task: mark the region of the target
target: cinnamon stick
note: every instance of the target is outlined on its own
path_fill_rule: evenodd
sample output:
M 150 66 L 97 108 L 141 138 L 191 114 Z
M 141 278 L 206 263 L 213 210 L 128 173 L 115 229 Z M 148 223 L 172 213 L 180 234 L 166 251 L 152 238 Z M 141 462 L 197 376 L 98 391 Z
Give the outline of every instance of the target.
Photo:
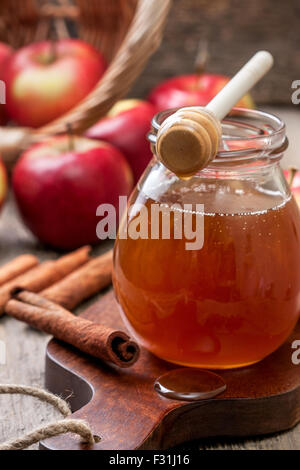
M 56 283 L 41 292 L 42 296 L 56 303 L 69 310 L 72 310 L 85 300 L 91 297 L 109 285 L 112 279 L 113 254 L 113 250 L 112 250 L 90 261 L 83 266 Z
M 107 362 L 115 364 L 123 368 L 132 366 L 137 360 L 139 356 L 139 346 L 129 338 L 125 332 L 112 329 L 103 325 L 94 323 L 86 319 L 74 316 L 71 312 L 41 296 L 21 289 L 16 288 L 12 294 L 13 298 L 7 303 L 6 308 L 7 314 L 36 328 L 52 335 L 56 338 L 69 344 L 90 355 Z
M 28 254 L 24 254 L 19 256 L 11 261 L 0 267 L 0 287 L 4 284 L 18 276 L 24 273 L 35 266 L 39 264 L 38 258 L 32 255 Z
M 83 248 L 64 256 L 55 261 L 47 261 L 28 271 L 24 274 L 13 279 L 0 287 L 0 315 L 4 313 L 5 305 L 10 298 L 10 294 L 13 289 L 20 286 L 34 292 L 40 292 L 61 279 L 89 260 L 89 255 L 90 247 L 83 247 Z

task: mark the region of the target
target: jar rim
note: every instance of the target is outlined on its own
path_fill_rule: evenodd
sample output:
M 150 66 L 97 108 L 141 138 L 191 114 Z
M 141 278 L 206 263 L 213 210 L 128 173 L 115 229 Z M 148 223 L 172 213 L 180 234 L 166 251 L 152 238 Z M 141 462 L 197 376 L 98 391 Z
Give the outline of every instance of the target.
M 286 136 L 286 127 L 283 121 L 275 115 L 264 111 L 244 108 L 233 108 L 229 115 L 222 122 L 222 141 L 216 157 L 209 166 L 210 168 L 221 164 L 240 163 L 244 164 L 257 159 L 279 160 L 287 147 L 288 143 Z M 178 107 L 160 112 L 153 117 L 151 130 L 147 137 L 154 147 L 155 146 L 157 133 L 165 119 L 176 111 Z

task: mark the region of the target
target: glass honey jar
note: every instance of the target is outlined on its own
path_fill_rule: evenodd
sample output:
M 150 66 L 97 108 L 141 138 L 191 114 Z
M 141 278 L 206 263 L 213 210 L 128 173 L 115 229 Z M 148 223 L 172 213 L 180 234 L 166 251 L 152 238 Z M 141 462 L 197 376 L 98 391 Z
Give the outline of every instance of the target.
M 274 351 L 287 339 L 298 320 L 300 308 L 300 222 L 299 211 L 280 168 L 280 161 L 287 146 L 284 123 L 276 116 L 255 110 L 236 109 L 222 122 L 222 142 L 216 158 L 207 167 L 190 178 L 180 179 L 161 164 L 154 153 L 158 129 L 172 111 L 163 112 L 154 117 L 149 138 L 154 156 L 130 199 L 127 212 L 123 219 L 115 246 L 113 282 L 123 319 L 131 332 L 143 346 L 161 359 L 185 366 L 214 369 L 236 368 L 256 363 Z M 194 245 L 181 223 L 189 218 L 190 232 L 195 235 Z M 169 217 L 169 227 L 163 228 L 163 216 Z

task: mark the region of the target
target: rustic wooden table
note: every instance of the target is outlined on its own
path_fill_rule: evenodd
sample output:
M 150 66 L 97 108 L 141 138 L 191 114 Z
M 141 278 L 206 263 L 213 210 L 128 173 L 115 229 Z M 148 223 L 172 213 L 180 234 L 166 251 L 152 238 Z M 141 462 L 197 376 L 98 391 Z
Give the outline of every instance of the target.
M 0 321 L 0 340 L 5 342 L 7 351 L 6 364 L 0 366 L 0 383 L 12 383 L 44 386 L 44 368 L 45 348 L 49 338 L 47 335 L 36 331 L 13 319 L 4 317 Z M 0 396 L 0 442 L 21 435 L 38 426 L 44 425 L 62 417 L 49 406 L 28 397 L 14 396 Z M 58 256 L 56 252 L 47 250 L 37 242 L 25 228 L 18 216 L 12 197 L 10 197 L 1 215 L 0 222 L 0 264 L 5 263 L 17 255 L 26 252 L 37 254 L 42 259 L 49 259 Z M 185 444 L 180 448 L 186 452 L 193 449 L 296 449 L 300 450 L 300 425 L 290 431 L 270 436 L 240 440 L 230 439 L 218 439 Z M 290 146 L 282 166 L 296 165 L 300 163 L 300 157 L 299 153 L 300 145 L 300 114 L 296 108 L 292 109 L 269 109 L 273 112 L 281 116 L 288 125 L 288 134 L 290 141 Z M 94 252 L 100 252 L 106 250 L 110 244 L 105 243 Z M 80 308 L 84 308 L 89 304 L 85 304 Z

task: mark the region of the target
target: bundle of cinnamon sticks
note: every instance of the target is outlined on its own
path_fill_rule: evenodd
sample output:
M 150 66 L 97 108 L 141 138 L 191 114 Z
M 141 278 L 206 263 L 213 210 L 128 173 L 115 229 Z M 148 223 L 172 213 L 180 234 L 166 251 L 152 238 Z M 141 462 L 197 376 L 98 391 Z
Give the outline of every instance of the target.
M 40 263 L 38 259 L 32 255 L 22 255 L 0 268 L 0 315 L 5 312 L 5 307 L 10 297 L 11 291 L 16 287 L 20 287 L 36 293 L 40 293 L 44 296 L 68 309 L 73 309 L 86 299 L 100 291 L 111 283 L 112 269 L 112 251 L 93 259 L 89 258 L 90 247 L 86 246 L 76 251 L 62 257 L 55 261 L 47 261 Z
M 111 283 L 112 275 L 112 251 L 93 259 L 89 255 L 90 247 L 84 247 L 76 251 L 62 257 L 55 261 L 46 261 L 41 264 L 35 256 L 27 254 L 20 256 L 0 268 L 0 316 L 5 313 L 12 316 L 54 336 L 59 339 L 72 345 L 84 352 L 106 361 L 114 363 L 121 367 L 128 367 L 135 363 L 139 355 L 139 347 L 123 332 L 114 330 L 75 316 L 70 311 L 87 299 L 99 292 Z

